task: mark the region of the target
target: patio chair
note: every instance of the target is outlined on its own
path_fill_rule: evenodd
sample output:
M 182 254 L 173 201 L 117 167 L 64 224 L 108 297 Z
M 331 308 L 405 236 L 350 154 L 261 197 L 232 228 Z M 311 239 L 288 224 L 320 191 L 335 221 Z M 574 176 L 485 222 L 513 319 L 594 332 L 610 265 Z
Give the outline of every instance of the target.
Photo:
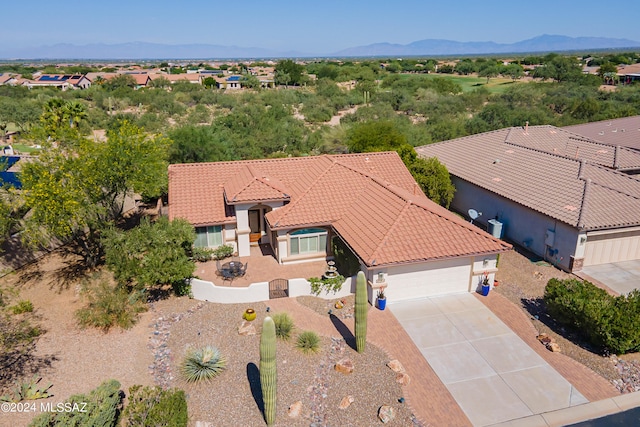
M 216 259 L 216 261 L 217 275 L 222 276 L 223 274 L 221 264 L 219 259 Z
M 248 262 L 246 262 L 241 270 L 240 269 L 239 276 L 241 277 L 245 275 L 247 270 L 248 264 Z
M 234 273 L 231 271 L 227 269 L 223 269 L 222 268 L 221 273 L 223 277 L 223 280 L 229 280 L 233 281 L 233 280 L 235 277 Z

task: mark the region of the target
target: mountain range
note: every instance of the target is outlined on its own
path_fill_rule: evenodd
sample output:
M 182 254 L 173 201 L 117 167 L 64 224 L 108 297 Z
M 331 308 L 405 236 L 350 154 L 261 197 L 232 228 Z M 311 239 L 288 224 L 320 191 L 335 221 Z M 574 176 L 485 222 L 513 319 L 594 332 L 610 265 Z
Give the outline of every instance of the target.
M 599 37 L 571 37 L 556 35 L 542 35 L 533 38 L 513 43 L 477 42 L 465 42 L 437 39 L 426 39 L 406 44 L 378 43 L 350 48 L 335 52 L 325 54 L 291 51 L 286 52 L 254 47 L 225 46 L 206 44 L 191 44 L 175 45 L 139 42 L 116 44 L 89 44 L 85 45 L 63 44 L 24 48 L 12 48 L 6 45 L 0 47 L 0 59 L 91 59 L 95 60 L 114 59 L 130 60 L 135 59 L 202 59 L 255 58 L 332 57 L 411 56 L 440 56 L 486 54 L 551 52 L 639 48 L 640 42 L 626 39 Z

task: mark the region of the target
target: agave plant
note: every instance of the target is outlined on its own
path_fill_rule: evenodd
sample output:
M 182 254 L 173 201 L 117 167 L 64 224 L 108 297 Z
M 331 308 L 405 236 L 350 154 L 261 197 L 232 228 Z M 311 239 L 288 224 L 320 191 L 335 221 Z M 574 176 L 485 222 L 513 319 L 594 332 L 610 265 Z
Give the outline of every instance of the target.
M 220 374 L 226 368 L 226 360 L 216 347 L 208 345 L 204 347 L 189 350 L 186 355 L 181 367 L 182 374 L 188 382 L 198 382 L 202 380 L 209 380 Z

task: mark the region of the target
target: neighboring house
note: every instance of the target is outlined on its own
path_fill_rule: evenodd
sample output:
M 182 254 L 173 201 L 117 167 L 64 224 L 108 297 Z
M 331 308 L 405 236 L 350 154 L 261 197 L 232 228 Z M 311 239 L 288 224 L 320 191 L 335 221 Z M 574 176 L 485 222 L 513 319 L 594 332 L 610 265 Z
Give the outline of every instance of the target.
M 640 153 L 627 148 L 603 144 L 553 126 L 526 126 L 503 129 L 415 148 L 420 157 L 436 157 L 447 166 L 457 190 L 451 205 L 454 210 L 466 214 L 470 208 L 483 213 L 476 221 L 487 224 L 489 229 L 503 232 L 507 239 L 523 246 L 564 270 L 577 271 L 584 266 L 636 259 L 640 259 L 640 177 L 633 174 L 640 172 Z
M 201 76 L 197 73 L 182 73 L 180 74 L 163 74 L 161 75 L 159 74 L 155 76 L 159 77 L 163 77 L 172 83 L 181 82 L 187 82 L 195 84 L 201 84 Z
M 498 254 L 510 249 L 510 245 L 490 235 L 428 199 L 423 193 L 395 151 L 378 153 L 335 155 L 213 163 L 181 164 L 169 166 L 169 219 L 184 218 L 196 227 L 196 246 L 215 247 L 224 244 L 233 245 L 240 256 L 250 256 L 250 246 L 260 243 L 270 245 L 279 263 L 283 264 L 322 260 L 332 258 L 330 241 L 334 238 L 341 238 L 356 255 L 370 283 L 369 298 L 374 300 L 373 289 L 381 282 L 387 286 L 386 294 L 393 300 L 475 291 L 485 271 L 493 280 Z
M 630 84 L 640 80 L 640 63 L 635 64 L 618 66 L 617 73 L 620 83 L 625 84 Z
M 30 88 L 39 87 L 56 87 L 65 90 L 70 88 L 77 89 L 85 89 L 91 86 L 91 80 L 86 75 L 74 74 L 76 75 L 64 74 L 42 74 L 35 79 L 36 80 L 28 81 L 25 85 Z
M 564 127 L 563 129 L 586 137 L 597 141 L 616 146 L 620 146 L 634 149 L 640 151 L 640 115 L 622 118 L 607 120 Z

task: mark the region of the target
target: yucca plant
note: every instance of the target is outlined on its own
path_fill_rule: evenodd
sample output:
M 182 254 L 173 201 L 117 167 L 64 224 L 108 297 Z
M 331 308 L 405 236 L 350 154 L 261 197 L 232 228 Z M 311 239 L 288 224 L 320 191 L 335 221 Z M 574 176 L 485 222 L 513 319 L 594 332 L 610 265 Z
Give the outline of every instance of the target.
M 280 313 L 273 314 L 273 320 L 275 324 L 276 332 L 276 336 L 281 339 L 285 341 L 289 340 L 291 336 L 291 333 L 294 327 L 294 323 L 290 316 L 285 312 Z
M 181 367 L 181 371 L 187 382 L 198 382 L 202 380 L 209 380 L 220 374 L 226 368 L 226 360 L 217 348 L 213 346 L 208 345 L 204 347 L 189 350 L 186 355 Z
M 320 345 L 320 338 L 315 332 L 311 331 L 305 331 L 300 333 L 297 340 L 296 347 L 306 354 L 312 353 L 316 353 L 319 349 Z

